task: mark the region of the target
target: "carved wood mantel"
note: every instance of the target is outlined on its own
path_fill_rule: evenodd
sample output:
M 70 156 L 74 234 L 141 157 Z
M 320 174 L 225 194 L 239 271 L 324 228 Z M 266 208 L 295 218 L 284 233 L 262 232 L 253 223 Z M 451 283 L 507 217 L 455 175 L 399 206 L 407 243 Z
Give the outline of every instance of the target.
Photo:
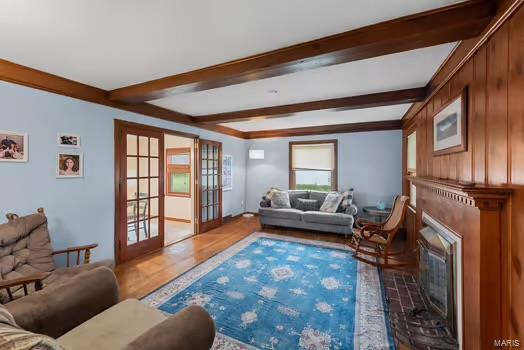
M 417 187 L 416 214 L 416 233 L 422 226 L 422 213 L 424 212 L 457 234 L 462 238 L 463 255 L 463 321 L 464 349 L 493 349 L 493 340 L 505 338 L 509 333 L 509 295 L 506 286 L 508 282 L 509 260 L 508 246 L 509 228 L 509 209 L 512 189 L 504 186 L 487 186 L 476 184 L 467 184 L 454 181 L 425 177 L 413 177 L 409 176 L 405 179 L 411 182 Z
M 424 187 L 431 191 L 437 195 L 468 205 L 474 206 L 482 210 L 500 210 L 505 204 L 512 192 L 512 189 L 506 186 L 487 186 L 471 183 L 463 183 L 455 181 L 441 179 L 435 178 L 407 176 L 407 179 L 418 187 Z

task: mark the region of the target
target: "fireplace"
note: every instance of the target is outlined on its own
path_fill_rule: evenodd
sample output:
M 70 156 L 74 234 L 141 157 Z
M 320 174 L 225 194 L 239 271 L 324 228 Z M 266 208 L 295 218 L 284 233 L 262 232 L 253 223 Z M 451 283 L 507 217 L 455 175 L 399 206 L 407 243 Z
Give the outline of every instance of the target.
M 419 282 L 430 308 L 444 319 L 455 338 L 461 345 L 462 331 L 462 288 L 461 239 L 455 233 L 448 229 L 424 212 L 422 216 L 423 227 L 419 232 Z

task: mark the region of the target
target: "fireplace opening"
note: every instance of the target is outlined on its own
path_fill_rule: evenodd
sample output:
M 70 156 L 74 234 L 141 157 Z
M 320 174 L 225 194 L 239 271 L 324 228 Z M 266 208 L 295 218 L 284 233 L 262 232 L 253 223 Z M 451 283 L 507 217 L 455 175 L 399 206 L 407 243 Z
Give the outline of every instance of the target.
M 454 338 L 461 344 L 462 340 L 462 265 L 461 261 L 462 241 L 459 236 L 434 219 L 425 212 L 422 214 L 423 227 L 419 232 L 418 244 L 419 248 L 419 267 L 418 271 L 419 285 L 430 309 L 441 317 L 446 323 Z
M 452 243 L 447 240 L 429 225 L 419 231 L 419 280 L 420 286 L 429 304 L 442 318 L 446 320 L 451 331 L 456 335 L 456 331 L 454 325 L 454 309 L 453 256 Z

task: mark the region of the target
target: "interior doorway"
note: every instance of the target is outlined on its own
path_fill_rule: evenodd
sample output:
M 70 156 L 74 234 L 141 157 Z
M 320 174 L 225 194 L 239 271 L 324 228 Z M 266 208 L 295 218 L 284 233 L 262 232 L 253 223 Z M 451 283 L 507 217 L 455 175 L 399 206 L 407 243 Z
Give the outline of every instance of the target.
M 167 245 L 220 226 L 222 222 L 222 143 L 214 141 L 200 139 L 197 135 L 169 130 L 115 119 L 115 255 L 117 264 L 148 253 Z
M 195 213 L 196 193 L 194 184 L 195 174 L 195 139 L 171 134 L 164 134 L 165 170 L 165 181 L 166 187 L 164 203 L 165 222 L 164 227 L 164 245 L 168 245 L 192 236 L 196 233 L 195 222 Z

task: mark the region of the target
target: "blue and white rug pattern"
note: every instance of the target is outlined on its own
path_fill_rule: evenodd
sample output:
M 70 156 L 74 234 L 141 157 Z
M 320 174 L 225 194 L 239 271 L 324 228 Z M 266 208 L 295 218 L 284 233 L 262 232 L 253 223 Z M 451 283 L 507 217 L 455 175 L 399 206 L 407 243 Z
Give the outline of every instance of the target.
M 312 350 L 335 349 L 388 349 L 392 347 L 388 331 L 387 317 L 384 310 L 382 292 L 378 269 L 353 259 L 348 248 L 340 244 L 315 241 L 261 233 L 254 233 L 144 298 L 143 302 L 168 314 L 173 314 L 189 305 L 201 305 L 209 312 L 215 321 L 217 332 L 214 349 L 303 349 Z

